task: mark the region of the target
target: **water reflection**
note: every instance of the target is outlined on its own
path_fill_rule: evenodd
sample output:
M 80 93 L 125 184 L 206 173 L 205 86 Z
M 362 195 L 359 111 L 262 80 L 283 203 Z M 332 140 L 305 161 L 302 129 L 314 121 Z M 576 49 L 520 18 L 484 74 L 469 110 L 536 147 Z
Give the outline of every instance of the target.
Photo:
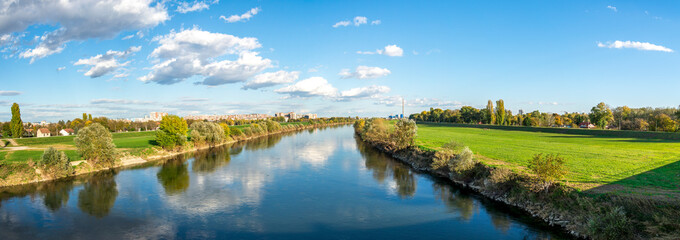
M 459 188 L 453 188 L 451 185 L 434 182 L 432 187 L 433 187 L 435 198 L 443 202 L 449 211 L 452 212 L 458 213 L 461 219 L 466 220 L 470 220 L 478 211 L 478 207 L 475 200 L 470 195 L 466 194 L 461 194 Z
M 209 173 L 213 172 L 220 167 L 228 165 L 231 159 L 230 155 L 229 146 L 224 146 L 198 151 L 193 154 L 194 158 L 192 165 L 192 171 L 198 173 Z
M 372 147 L 362 142 L 358 139 L 355 140 L 359 151 L 364 159 L 365 167 L 373 172 L 373 178 L 380 183 L 385 183 L 386 177 L 391 176 L 396 186 L 396 193 L 402 198 L 408 198 L 413 197 L 417 189 L 417 182 L 414 174 L 409 167 L 403 164 L 395 162 L 395 161 L 385 154 L 372 149 Z
M 113 207 L 118 195 L 117 185 L 115 179 L 114 180 L 115 172 L 113 171 L 106 171 L 93 175 L 85 184 L 83 189 L 78 194 L 78 207 L 84 212 L 90 215 L 100 218 L 104 217 L 109 214 L 110 209 Z
M 158 172 L 157 177 L 159 181 L 164 188 L 166 194 L 169 195 L 179 194 L 185 192 L 189 186 L 190 180 L 188 168 L 183 155 L 181 155 L 173 159 L 166 161 Z
M 71 182 L 61 181 L 52 181 L 44 184 L 41 190 L 43 194 L 43 201 L 46 208 L 53 212 L 58 210 L 64 205 L 66 205 L 69 199 L 69 192 L 73 189 L 73 185 Z

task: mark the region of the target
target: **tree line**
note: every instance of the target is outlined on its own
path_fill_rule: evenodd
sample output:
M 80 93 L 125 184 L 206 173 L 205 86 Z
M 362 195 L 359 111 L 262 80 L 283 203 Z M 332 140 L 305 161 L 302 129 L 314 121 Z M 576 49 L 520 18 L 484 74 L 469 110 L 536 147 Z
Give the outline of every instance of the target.
M 479 109 L 469 106 L 464 106 L 459 109 L 448 109 L 432 108 L 428 111 L 409 115 L 409 119 L 428 122 L 447 122 L 452 123 L 506 125 L 517 126 L 556 127 L 566 127 L 577 128 L 583 125 L 593 124 L 596 128 L 607 129 L 646 131 L 678 132 L 680 123 L 680 108 L 653 108 L 649 107 L 637 108 L 631 108 L 627 106 L 612 108 L 603 102 L 592 107 L 590 113 L 566 112 L 561 114 L 536 111 L 525 113 L 521 110 L 516 114 L 505 108 L 504 101 L 501 99 L 495 102 L 489 100 L 485 108 Z

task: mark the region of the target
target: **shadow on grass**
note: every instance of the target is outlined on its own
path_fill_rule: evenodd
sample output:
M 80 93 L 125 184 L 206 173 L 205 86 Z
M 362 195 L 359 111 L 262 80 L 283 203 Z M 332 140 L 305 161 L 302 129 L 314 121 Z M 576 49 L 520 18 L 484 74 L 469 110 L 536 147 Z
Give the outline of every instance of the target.
M 159 143 L 155 140 L 148 140 L 148 144 L 152 145 L 153 146 L 159 146 Z
M 657 199 L 664 199 L 668 197 L 676 199 L 680 197 L 680 158 L 678 161 L 635 175 L 613 182 L 584 191 L 585 193 L 592 194 L 597 194 L 610 193 L 622 195 L 629 195 L 633 197 L 647 197 Z

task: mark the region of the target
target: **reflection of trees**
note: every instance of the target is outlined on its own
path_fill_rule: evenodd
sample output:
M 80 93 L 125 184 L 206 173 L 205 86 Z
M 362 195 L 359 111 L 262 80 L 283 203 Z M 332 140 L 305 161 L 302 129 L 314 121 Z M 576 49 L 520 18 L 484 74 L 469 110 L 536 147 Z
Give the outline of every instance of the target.
M 85 184 L 83 189 L 79 191 L 78 200 L 78 207 L 84 212 L 90 215 L 100 218 L 107 215 L 114 204 L 118 194 L 117 185 L 114 178 L 115 174 L 113 171 L 107 171 L 95 175 Z
M 157 174 L 157 177 L 159 181 L 164 188 L 166 194 L 171 195 L 182 193 L 189 187 L 189 176 L 187 164 L 185 162 L 183 157 L 177 157 L 179 158 L 172 159 L 165 162 Z
M 192 164 L 192 171 L 197 172 L 207 172 L 205 173 L 214 172 L 218 168 L 225 165 L 228 165 L 230 161 L 229 149 L 226 147 L 219 147 L 215 148 L 212 148 L 208 150 L 198 151 L 194 154 L 195 161 Z
M 44 184 L 41 189 L 43 196 L 43 200 L 46 208 L 52 211 L 56 211 L 60 209 L 64 205 L 68 202 L 69 198 L 69 194 L 73 187 L 73 183 L 70 181 L 53 181 Z
M 397 187 L 397 192 L 400 197 L 413 197 L 416 191 L 416 185 L 417 183 L 413 173 L 410 170 L 408 166 L 397 162 L 386 155 L 374 149 L 369 145 L 364 143 L 357 138 L 355 138 L 360 153 L 364 159 L 366 168 L 373 172 L 373 178 L 380 183 L 384 183 L 384 181 L 388 175 L 392 175 L 393 179 L 396 183 Z
M 472 197 L 461 193 L 457 189 L 453 189 L 451 186 L 435 182 L 433 184 L 433 188 L 435 192 L 435 197 L 443 202 L 447 207 L 450 211 L 459 213 L 462 219 L 466 220 L 470 220 L 477 210 L 477 206 L 474 201 Z
M 496 214 L 490 213 L 492 214 L 489 214 L 491 221 L 494 227 L 504 233 L 507 233 L 511 226 L 512 221 L 511 221 L 509 216 L 504 214 Z
M 252 151 L 266 149 L 270 148 L 274 146 L 279 142 L 280 142 L 284 134 L 272 134 L 274 135 L 270 135 L 257 138 L 249 140 L 245 143 L 245 149 L 248 150 Z

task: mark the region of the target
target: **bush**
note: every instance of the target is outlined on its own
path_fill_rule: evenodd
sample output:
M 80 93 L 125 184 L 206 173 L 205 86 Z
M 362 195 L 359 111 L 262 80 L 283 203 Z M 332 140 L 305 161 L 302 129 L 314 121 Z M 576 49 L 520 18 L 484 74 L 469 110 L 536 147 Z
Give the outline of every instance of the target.
M 156 135 L 156 140 L 160 146 L 166 149 L 171 149 L 178 145 L 181 146 L 186 143 L 186 137 L 188 129 L 186 121 L 182 118 L 175 115 L 169 115 L 162 118 L 160 125 L 160 129 Z
M 83 156 L 83 158 L 95 165 L 99 165 L 107 167 L 113 166 L 116 159 L 116 147 L 112 139 L 112 134 L 104 127 L 98 123 L 93 123 L 86 127 L 80 129 L 74 140 L 79 153 Z
M 45 150 L 38 165 L 41 169 L 43 173 L 49 175 L 53 177 L 60 177 L 67 176 L 73 173 L 73 168 L 70 163 L 68 156 L 63 152 L 59 151 L 52 147 Z
M 266 127 L 267 132 L 271 132 L 280 131 L 281 129 L 281 125 L 277 122 L 270 120 L 266 120 L 264 123 L 264 124 Z
M 240 129 L 233 127 L 228 128 L 231 130 L 229 130 L 230 132 L 230 136 L 237 137 L 242 137 L 244 135 L 242 131 Z
M 222 142 L 225 137 L 223 128 L 218 124 L 210 122 L 193 122 L 190 128 L 191 130 L 191 139 L 194 143 L 201 144 L 205 144 L 214 145 Z
M 384 142 L 388 138 L 387 127 L 384 119 L 380 118 L 374 118 L 368 120 L 362 132 L 362 138 L 369 142 L 377 142 L 375 143 Z
M 439 169 L 443 167 L 448 167 L 449 170 L 460 174 L 473 168 L 477 162 L 474 158 L 473 152 L 466 146 L 454 141 L 453 141 L 444 145 L 442 150 L 436 152 L 431 166 L 434 169 Z
M 565 167 L 564 166 L 565 160 L 558 155 L 549 154 L 544 156 L 543 154 L 536 154 L 529 162 L 529 169 L 535 174 L 539 181 L 539 187 L 543 189 L 547 189 L 557 181 L 561 179 L 566 173 Z
M 489 180 L 492 184 L 491 188 L 497 191 L 502 193 L 506 192 L 510 190 L 516 182 L 517 176 L 509 170 L 505 168 L 495 168 L 490 172 Z
M 588 222 L 588 229 L 593 239 L 627 239 L 631 238 L 632 232 L 632 224 L 622 207 L 616 207 L 614 208 L 610 208 L 603 214 L 596 218 L 591 218 Z
M 395 124 L 394 132 L 391 134 L 391 138 L 394 143 L 396 150 L 400 150 L 405 149 L 414 145 L 417 132 L 417 127 L 415 121 L 406 119 L 399 119 Z

